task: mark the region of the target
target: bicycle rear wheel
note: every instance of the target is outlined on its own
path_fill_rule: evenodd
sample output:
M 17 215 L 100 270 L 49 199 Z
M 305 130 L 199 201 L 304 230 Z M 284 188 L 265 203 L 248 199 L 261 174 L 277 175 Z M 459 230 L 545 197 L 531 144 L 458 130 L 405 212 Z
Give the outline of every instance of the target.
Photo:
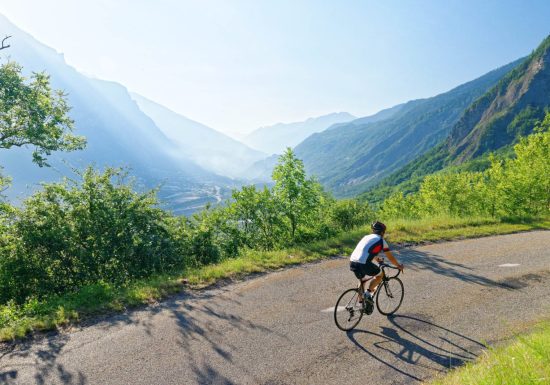
M 376 296 L 376 304 L 378 309 L 381 314 L 386 315 L 391 315 L 395 313 L 399 308 L 403 300 L 404 294 L 404 286 L 402 282 L 399 278 L 393 277 L 382 282 L 379 287 Z
M 360 301 L 360 294 L 358 289 L 353 288 L 345 291 L 339 298 L 334 309 L 334 319 L 337 327 L 344 331 L 352 330 L 359 322 L 363 316 L 362 305 Z

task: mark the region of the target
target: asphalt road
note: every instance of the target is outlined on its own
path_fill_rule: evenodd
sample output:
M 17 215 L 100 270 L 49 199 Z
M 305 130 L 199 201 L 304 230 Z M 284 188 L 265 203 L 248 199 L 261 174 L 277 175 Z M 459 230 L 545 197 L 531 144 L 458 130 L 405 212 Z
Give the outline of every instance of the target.
M 182 295 L 159 305 L 98 321 L 93 325 L 3 349 L 0 353 L 0 383 L 5 384 L 339 384 L 347 383 L 411 384 L 445 372 L 452 367 L 474 359 L 488 343 L 495 343 L 530 326 L 535 321 L 550 314 L 550 231 L 526 233 L 452 242 L 401 250 L 397 256 L 405 265 L 405 300 L 397 316 L 388 318 L 376 313 L 363 319 L 354 332 L 346 333 L 336 329 L 330 310 L 341 291 L 356 284 L 345 257 L 279 271 L 217 289 Z

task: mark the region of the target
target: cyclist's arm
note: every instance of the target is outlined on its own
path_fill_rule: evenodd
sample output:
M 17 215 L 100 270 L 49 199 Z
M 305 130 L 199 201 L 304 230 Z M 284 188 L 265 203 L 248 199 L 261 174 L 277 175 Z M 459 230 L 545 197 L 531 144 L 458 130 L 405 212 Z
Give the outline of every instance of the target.
M 397 267 L 401 270 L 403 270 L 403 265 L 398 262 L 397 260 L 389 250 L 388 251 L 384 251 L 385 254 L 393 265 Z

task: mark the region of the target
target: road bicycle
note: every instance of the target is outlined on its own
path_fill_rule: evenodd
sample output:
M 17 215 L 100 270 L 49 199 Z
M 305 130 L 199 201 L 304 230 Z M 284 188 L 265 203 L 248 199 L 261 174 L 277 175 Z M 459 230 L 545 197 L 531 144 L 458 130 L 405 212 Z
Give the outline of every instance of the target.
M 382 271 L 382 280 L 372 295 L 379 312 L 384 315 L 392 315 L 398 310 L 402 303 L 404 295 L 404 286 L 402 282 L 398 277 L 401 271 L 397 268 L 381 262 L 380 267 Z M 360 284 L 358 287 L 349 289 L 343 292 L 339 298 L 334 309 L 334 319 L 338 328 L 344 331 L 349 331 L 356 327 L 368 309 L 368 305 L 364 299 Z M 393 269 L 397 270 L 397 274 L 390 276 L 386 275 L 386 269 Z M 374 278 L 373 276 L 363 280 L 365 287 L 368 281 Z

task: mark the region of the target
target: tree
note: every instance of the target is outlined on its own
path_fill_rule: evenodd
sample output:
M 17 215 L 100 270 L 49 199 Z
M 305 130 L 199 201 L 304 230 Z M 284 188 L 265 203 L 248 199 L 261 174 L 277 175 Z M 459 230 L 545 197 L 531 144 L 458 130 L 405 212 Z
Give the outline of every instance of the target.
M 535 216 L 548 213 L 550 209 L 550 158 L 550 114 L 547 114 L 543 122 L 535 129 L 535 133 L 521 139 L 519 143 L 514 147 L 516 157 L 505 162 L 503 173 L 508 184 L 507 188 L 501 190 L 507 204 L 505 208 L 505 214 L 517 216 Z
M 367 223 L 370 219 L 374 218 L 374 214 L 367 203 L 362 203 L 355 199 L 345 199 L 337 201 L 331 203 L 331 213 L 332 221 L 335 223 L 338 230 L 342 229 L 343 230 L 348 231 L 356 227 Z
M 0 49 L 1 50 L 9 48 L 10 47 L 9 43 L 7 46 L 4 42 L 12 36 L 6 36 L 3 40 L 2 38 Z
M 61 91 L 51 89 L 49 76 L 44 73 L 34 73 L 29 82 L 21 73 L 22 67 L 14 62 L 9 62 L 0 66 L 0 148 L 8 149 L 12 147 L 34 146 L 33 161 L 40 166 L 48 166 L 46 157 L 53 151 L 71 151 L 84 148 L 86 142 L 84 138 L 72 134 L 73 122 L 68 115 L 70 108 L 65 100 L 66 95 Z
M 281 242 L 282 236 L 285 226 L 280 214 L 281 210 L 279 202 L 272 192 L 266 187 L 258 192 L 256 201 L 257 209 L 255 214 L 259 230 L 258 241 L 261 248 L 265 250 L 271 250 L 277 245 L 285 242 Z
M 258 227 L 258 217 L 257 212 L 259 205 L 258 199 L 259 197 L 259 193 L 254 185 L 243 186 L 241 190 L 234 190 L 232 193 L 233 202 L 227 207 L 229 207 L 235 220 L 239 223 L 242 230 L 242 236 L 241 236 L 243 244 L 250 248 L 254 247 L 254 240 Z
M 392 194 L 384 200 L 381 210 L 381 216 L 388 219 L 415 218 L 419 218 L 418 198 L 418 194 L 410 194 L 406 196 L 400 191 L 399 191 Z
M 279 157 L 278 163 L 273 171 L 272 178 L 276 183 L 273 189 L 275 197 L 280 201 L 282 211 L 290 223 L 290 234 L 293 242 L 296 236 L 296 232 L 301 223 L 305 221 L 309 215 L 313 214 L 319 202 L 319 193 L 321 190 L 315 180 L 306 178 L 306 175 L 303 163 L 300 159 L 296 158 L 291 148 L 287 148 L 284 154 Z
M 270 189 L 266 187 L 259 191 L 254 185 L 249 186 L 245 186 L 240 190 L 234 190 L 232 196 L 233 200 L 228 207 L 231 212 L 233 217 L 240 225 L 242 243 L 250 248 L 258 247 L 264 250 L 272 250 L 280 241 L 281 235 L 286 227 L 281 214 L 280 204 Z

